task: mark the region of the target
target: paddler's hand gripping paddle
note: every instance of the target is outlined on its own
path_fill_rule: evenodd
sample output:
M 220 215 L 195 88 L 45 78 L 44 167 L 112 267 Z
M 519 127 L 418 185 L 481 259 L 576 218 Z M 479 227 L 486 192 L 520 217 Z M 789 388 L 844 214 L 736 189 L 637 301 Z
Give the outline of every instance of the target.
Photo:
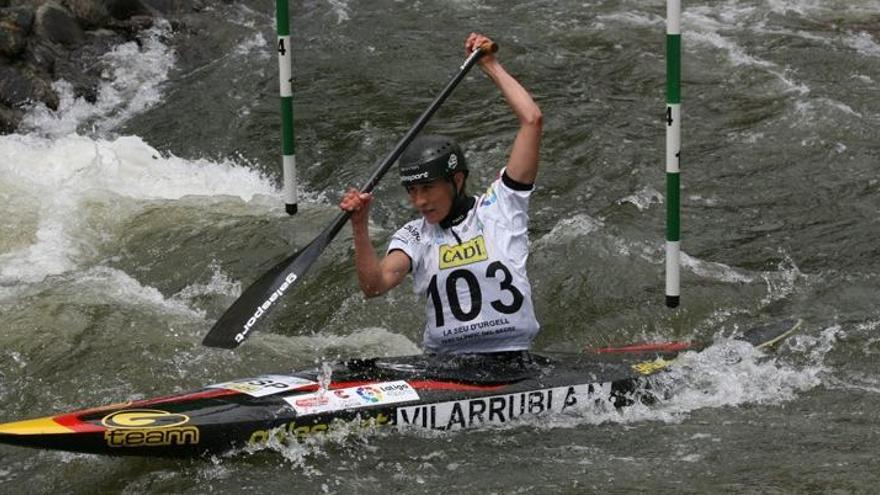
M 233 349 L 240 345 L 249 335 L 268 320 L 269 314 L 279 306 L 282 298 L 297 284 L 349 219 L 351 212 L 341 212 L 327 228 L 305 247 L 276 265 L 250 285 L 242 294 L 220 317 L 202 341 L 205 346 Z M 471 68 L 485 53 L 498 51 L 497 43 L 482 46 L 472 52 L 446 86 L 381 163 L 360 191 L 369 193 L 387 172 L 391 166 L 451 93 Z

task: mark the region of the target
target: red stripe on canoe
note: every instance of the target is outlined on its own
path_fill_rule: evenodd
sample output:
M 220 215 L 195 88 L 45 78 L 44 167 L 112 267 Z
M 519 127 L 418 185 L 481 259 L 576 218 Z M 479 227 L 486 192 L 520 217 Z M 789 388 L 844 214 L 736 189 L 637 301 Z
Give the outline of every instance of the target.
M 695 345 L 690 342 L 662 342 L 660 343 L 648 343 L 636 344 L 620 347 L 611 347 L 592 349 L 592 352 L 599 353 L 628 353 L 651 352 L 676 352 L 686 350 L 691 348 Z
M 53 417 L 53 421 L 72 430 L 80 433 L 101 432 L 107 430 L 103 425 L 81 420 L 82 417 L 96 414 L 104 411 L 108 413 L 114 411 L 137 408 L 171 402 L 199 400 L 239 394 L 237 391 L 222 389 L 210 389 L 184 395 L 169 396 L 111 405 L 71 412 Z

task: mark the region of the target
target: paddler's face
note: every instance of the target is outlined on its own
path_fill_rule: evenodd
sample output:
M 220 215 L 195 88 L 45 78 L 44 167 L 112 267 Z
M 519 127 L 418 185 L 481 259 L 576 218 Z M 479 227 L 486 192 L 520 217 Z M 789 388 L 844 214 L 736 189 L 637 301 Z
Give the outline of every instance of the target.
M 427 222 L 431 224 L 436 224 L 443 220 L 450 212 L 453 202 L 453 190 L 449 181 L 441 179 L 429 183 L 415 184 L 406 187 L 410 201 L 414 208 L 419 211 Z

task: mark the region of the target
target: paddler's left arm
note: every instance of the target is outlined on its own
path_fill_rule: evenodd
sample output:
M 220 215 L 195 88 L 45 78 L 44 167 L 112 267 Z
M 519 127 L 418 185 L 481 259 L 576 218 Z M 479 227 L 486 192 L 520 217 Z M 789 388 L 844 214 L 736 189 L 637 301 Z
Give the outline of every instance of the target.
M 535 182 L 538 169 L 540 144 L 542 132 L 542 114 L 540 109 L 526 89 L 513 77 L 506 71 L 493 53 L 487 52 L 479 61 L 481 69 L 495 84 L 501 91 L 509 105 L 519 119 L 520 126 L 513 144 L 506 168 L 506 172 L 509 178 L 521 184 L 531 185 Z M 466 42 L 465 47 L 468 54 L 478 47 L 491 45 L 492 40 L 482 34 L 471 33 Z

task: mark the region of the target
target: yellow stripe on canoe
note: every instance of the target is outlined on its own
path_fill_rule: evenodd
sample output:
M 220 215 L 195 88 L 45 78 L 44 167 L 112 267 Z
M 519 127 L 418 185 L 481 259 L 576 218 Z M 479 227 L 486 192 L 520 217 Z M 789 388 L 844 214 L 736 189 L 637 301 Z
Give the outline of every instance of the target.
M 631 365 L 632 369 L 643 375 L 649 375 L 668 368 L 675 360 L 666 360 L 658 357 L 655 361 L 647 361 L 641 362 Z
M 1 424 L 0 425 L 0 434 L 15 435 L 35 435 L 58 434 L 70 433 L 75 431 L 55 422 L 52 417 L 46 417 Z

